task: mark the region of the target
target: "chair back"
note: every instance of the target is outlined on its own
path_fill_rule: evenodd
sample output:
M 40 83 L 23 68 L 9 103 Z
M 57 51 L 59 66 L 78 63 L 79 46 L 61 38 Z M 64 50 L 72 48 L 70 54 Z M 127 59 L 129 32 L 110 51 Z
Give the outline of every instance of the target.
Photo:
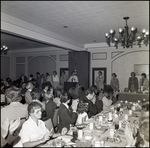
M 56 108 L 54 113 L 53 120 L 53 126 L 56 127 L 58 126 L 59 122 L 59 118 L 58 114 L 59 108 L 57 110 Z
M 49 131 L 54 133 L 54 129 L 53 124 L 51 118 L 47 119 L 49 120 L 44 121 L 45 125 Z

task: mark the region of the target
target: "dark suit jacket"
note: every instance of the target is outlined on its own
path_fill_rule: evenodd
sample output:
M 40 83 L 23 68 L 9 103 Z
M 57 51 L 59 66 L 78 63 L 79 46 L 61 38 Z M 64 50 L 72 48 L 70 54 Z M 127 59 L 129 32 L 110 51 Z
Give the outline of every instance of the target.
M 96 101 L 95 104 L 97 108 L 97 113 L 100 113 L 103 109 L 103 102 L 97 98 L 96 97 Z
M 69 131 L 70 127 L 70 124 L 74 124 L 76 121 L 78 115 L 76 114 L 78 113 L 73 112 L 66 108 L 67 107 L 63 104 L 61 104 L 59 108 L 59 113 L 58 111 L 59 119 L 59 132 L 61 132 L 63 127 L 66 127 Z
M 23 76 L 24 77 L 24 81 L 26 84 L 28 80 L 27 76 Z M 22 79 L 22 77 L 19 78 Z
M 48 120 L 50 118 L 53 120 L 54 113 L 56 108 L 57 108 L 57 105 L 51 100 L 49 100 L 48 104 L 47 102 L 45 108 L 45 112 L 46 116 L 42 118 L 43 121 Z
M 134 82 L 134 86 L 136 90 L 137 92 L 138 90 L 138 81 L 137 77 L 134 77 L 133 84 Z M 131 91 L 132 78 L 133 77 L 130 77 L 128 83 L 128 89 Z
M 89 108 L 88 109 L 87 113 L 89 118 L 90 118 L 95 115 L 97 114 L 97 108 L 95 104 L 93 104 L 93 102 L 86 97 L 83 98 L 84 102 L 88 103 Z

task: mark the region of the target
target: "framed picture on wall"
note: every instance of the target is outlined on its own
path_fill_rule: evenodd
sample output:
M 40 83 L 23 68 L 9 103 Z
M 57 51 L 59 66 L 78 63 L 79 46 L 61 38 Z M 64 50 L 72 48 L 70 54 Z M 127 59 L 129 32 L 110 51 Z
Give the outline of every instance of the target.
M 60 78 L 61 76 L 62 71 L 65 71 L 65 74 L 68 76 L 69 75 L 68 68 L 60 68 Z
M 98 77 L 98 72 L 101 71 L 104 77 L 104 84 L 107 84 L 107 68 L 92 68 L 92 85 L 93 85 L 97 84 L 95 82 L 97 75 Z
M 136 74 L 136 76 L 141 76 L 142 73 L 145 73 L 148 77 L 149 75 L 149 65 L 147 64 L 134 64 L 134 71 Z

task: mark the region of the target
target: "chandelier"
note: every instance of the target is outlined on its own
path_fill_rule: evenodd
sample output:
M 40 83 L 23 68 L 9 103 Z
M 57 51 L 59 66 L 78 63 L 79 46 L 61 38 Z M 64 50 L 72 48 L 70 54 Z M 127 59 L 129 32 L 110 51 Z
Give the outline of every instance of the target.
M 138 32 L 136 27 L 131 27 L 131 32 L 129 35 L 129 28 L 127 22 L 127 21 L 129 18 L 130 17 L 125 17 L 123 18 L 126 22 L 126 26 L 123 28 L 125 29 L 119 28 L 119 38 L 115 36 L 115 30 L 111 29 L 110 28 L 110 32 L 105 34 L 106 39 L 106 43 L 110 46 L 111 46 L 111 42 L 114 43 L 114 48 L 115 46 L 117 50 L 118 49 L 118 45 L 120 42 L 122 47 L 123 45 L 123 48 L 127 48 L 131 47 L 131 48 L 133 47 L 133 43 L 136 42 L 137 42 L 137 46 L 138 44 L 140 48 L 142 43 L 146 45 L 146 47 L 149 41 L 149 32 L 144 29 L 143 30 L 141 34 L 137 34 Z
M 1 56 L 2 54 L 7 55 L 7 51 L 10 49 L 6 46 L 4 44 L 2 48 L 1 46 Z

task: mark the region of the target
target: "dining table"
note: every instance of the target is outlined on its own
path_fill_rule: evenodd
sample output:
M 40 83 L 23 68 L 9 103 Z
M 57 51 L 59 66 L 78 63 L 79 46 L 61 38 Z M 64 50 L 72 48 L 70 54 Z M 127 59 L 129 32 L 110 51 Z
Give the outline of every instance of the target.
M 107 111 L 103 111 L 90 118 L 81 124 L 73 127 L 70 127 L 70 130 L 64 135 L 59 136 L 55 139 L 50 140 L 44 144 L 39 147 L 125 147 L 127 144 L 127 140 L 125 136 L 125 132 L 124 131 L 126 122 L 133 122 L 137 128 L 138 130 L 139 126 L 139 119 L 141 115 L 141 110 L 142 102 L 138 102 L 134 103 L 135 102 L 129 102 L 126 100 L 125 102 L 121 100 L 122 101 L 116 101 L 118 102 L 112 105 L 111 105 Z M 119 127 L 115 127 L 116 120 L 116 116 L 118 120 Z M 110 115 L 110 113 L 112 117 L 112 121 L 108 120 Z M 74 139 L 74 133 L 78 134 L 77 135 L 76 139 Z M 112 136 L 112 132 L 113 130 L 113 134 Z
M 124 101 L 127 100 L 131 102 L 137 102 L 139 99 L 141 101 L 144 97 L 145 100 L 149 100 L 149 94 L 145 94 L 140 92 L 119 92 L 118 95 L 118 99 L 119 101 L 122 100 Z

